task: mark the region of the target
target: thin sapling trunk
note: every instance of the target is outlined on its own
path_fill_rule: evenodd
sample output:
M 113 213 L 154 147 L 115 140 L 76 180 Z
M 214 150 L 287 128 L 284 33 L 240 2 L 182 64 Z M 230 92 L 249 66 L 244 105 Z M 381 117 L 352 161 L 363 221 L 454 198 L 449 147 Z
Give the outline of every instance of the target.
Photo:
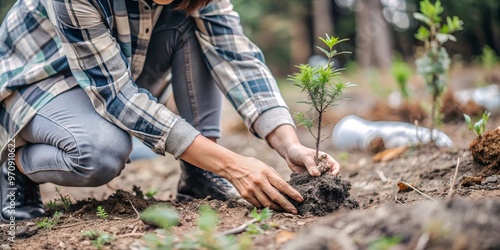
M 333 47 L 336 45 L 347 40 L 347 39 L 338 40 L 340 38 L 330 37 L 327 33 L 325 38 L 319 38 L 329 49 L 324 49 L 318 46 L 317 48 L 325 54 L 328 59 L 327 64 L 314 67 L 302 64 L 297 66 L 300 71 L 288 77 L 294 83 L 292 84 L 302 89 L 300 90 L 307 93 L 308 98 L 303 100 L 299 100 L 298 103 L 304 103 L 309 105 L 309 109 L 306 113 L 302 112 L 295 113 L 295 117 L 300 124 L 306 127 L 316 141 L 315 146 L 315 161 L 318 165 L 319 157 L 319 144 L 323 141 L 321 131 L 323 127 L 323 113 L 330 107 L 339 105 L 338 101 L 342 100 L 347 87 L 355 86 L 351 83 L 344 83 L 338 78 L 344 69 L 340 68 L 335 68 L 332 58 L 337 55 L 351 53 L 349 52 L 339 52 Z M 317 127 L 314 134 L 313 127 Z

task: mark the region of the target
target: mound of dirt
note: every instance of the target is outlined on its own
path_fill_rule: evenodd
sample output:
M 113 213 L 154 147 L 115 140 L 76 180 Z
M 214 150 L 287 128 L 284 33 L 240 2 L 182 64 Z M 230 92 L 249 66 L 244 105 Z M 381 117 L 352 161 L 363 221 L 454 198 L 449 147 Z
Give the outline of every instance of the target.
M 386 249 L 500 249 L 500 239 L 497 234 L 500 230 L 500 200 L 467 201 L 461 200 L 450 200 L 452 201 L 422 202 L 410 207 L 388 205 L 381 208 L 337 214 L 313 226 L 299 235 L 287 244 L 284 249 L 290 250 L 301 249 L 369 249 L 382 242 L 389 245 Z
M 298 209 L 299 214 L 304 215 L 308 214 L 316 216 L 324 216 L 342 207 L 350 209 L 358 208 L 359 206 L 358 202 L 349 197 L 349 191 L 351 187 L 350 182 L 329 174 L 330 170 L 330 167 L 321 167 L 320 165 L 321 176 L 317 177 L 311 176 L 308 172 L 298 173 L 292 173 L 289 183 L 294 188 L 303 196 L 304 200 L 301 204 L 291 199 L 290 200 L 294 206 Z
M 467 114 L 472 117 L 481 116 L 485 109 L 474 102 L 469 100 L 467 103 L 463 104 L 456 100 L 456 99 L 451 91 L 447 91 L 444 95 L 442 100 L 443 104 L 440 110 L 443 115 L 443 123 L 459 123 L 464 121 L 464 118 L 463 114 Z
M 485 132 L 482 137 L 479 137 L 470 143 L 470 148 L 473 158 L 475 162 L 490 169 L 489 174 L 496 174 L 500 173 L 500 128 L 499 128 Z

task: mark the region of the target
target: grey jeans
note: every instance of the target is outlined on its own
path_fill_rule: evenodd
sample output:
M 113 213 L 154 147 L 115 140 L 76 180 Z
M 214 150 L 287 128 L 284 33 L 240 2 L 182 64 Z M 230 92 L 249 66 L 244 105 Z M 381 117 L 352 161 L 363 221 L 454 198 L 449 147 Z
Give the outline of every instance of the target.
M 85 92 L 78 87 L 57 96 L 42 108 L 26 127 L 19 134 L 28 144 L 18 149 L 22 169 L 29 178 L 38 183 L 49 182 L 64 186 L 97 186 L 105 184 L 120 174 L 128 159 L 132 148 L 131 136 L 127 133 L 97 114 Z M 153 32 L 144 69 L 136 82 L 139 87 L 147 89 L 158 98 L 168 86 L 160 84 L 170 70 L 172 74 L 172 88 L 179 114 L 206 137 L 220 137 L 221 93 L 212 78 L 204 61 L 201 49 L 194 32 L 194 21 L 183 13 L 165 8 Z

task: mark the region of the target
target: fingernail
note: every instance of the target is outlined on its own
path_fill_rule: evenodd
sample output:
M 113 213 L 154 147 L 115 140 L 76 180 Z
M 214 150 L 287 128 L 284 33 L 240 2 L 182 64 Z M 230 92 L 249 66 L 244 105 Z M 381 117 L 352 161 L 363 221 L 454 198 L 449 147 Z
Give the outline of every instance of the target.
M 294 209 L 290 211 L 294 214 L 298 214 L 298 211 L 295 209 Z

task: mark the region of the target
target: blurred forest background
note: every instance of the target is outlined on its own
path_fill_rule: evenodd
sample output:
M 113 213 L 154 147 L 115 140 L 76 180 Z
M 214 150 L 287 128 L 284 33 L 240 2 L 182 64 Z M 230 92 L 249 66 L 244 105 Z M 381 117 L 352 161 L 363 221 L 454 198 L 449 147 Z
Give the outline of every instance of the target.
M 277 78 L 285 77 L 295 70 L 294 65 L 308 62 L 315 55 L 319 55 L 319 51 L 313 47 L 320 41 L 316 38 L 326 33 L 343 38 L 350 38 L 349 42 L 344 44 L 342 50 L 349 50 L 354 53 L 339 59 L 339 63 L 348 68 L 364 69 L 371 68 L 388 69 L 397 57 L 409 63 L 413 62 L 420 44 L 414 37 L 418 24 L 411 14 L 418 10 L 418 0 L 295 0 L 281 1 L 259 0 L 232 0 L 236 10 L 240 13 L 245 32 L 264 52 L 268 64 Z M 500 0 L 441 0 L 445 10 L 444 16 L 459 16 L 464 22 L 464 30 L 456 33 L 457 43 L 448 43 L 446 46 L 451 56 L 456 60 L 460 60 L 465 64 L 476 63 L 484 48 L 492 48 L 497 55 L 500 50 Z M 0 0 L 0 19 L 1 21 L 15 0 Z

